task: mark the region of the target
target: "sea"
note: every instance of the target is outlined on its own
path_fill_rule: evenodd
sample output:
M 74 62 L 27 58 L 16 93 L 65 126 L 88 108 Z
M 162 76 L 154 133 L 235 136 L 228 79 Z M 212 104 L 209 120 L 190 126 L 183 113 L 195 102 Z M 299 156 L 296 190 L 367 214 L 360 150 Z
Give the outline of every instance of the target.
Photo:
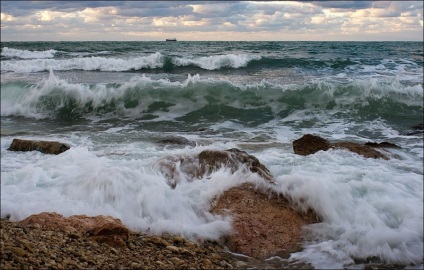
M 370 263 L 385 265 L 400 265 L 409 269 L 423 269 L 423 133 L 407 134 L 412 127 L 423 123 L 423 42 L 165 42 L 120 42 L 1 42 L 1 216 L 16 221 L 41 212 L 56 212 L 66 216 L 78 214 L 93 215 L 110 215 L 120 219 L 129 229 L 159 235 L 166 232 L 194 239 L 218 239 L 232 231 L 231 216 L 214 215 L 209 212 L 212 200 L 230 188 L 248 182 L 259 184 L 262 180 L 254 174 L 222 168 L 209 176 L 194 180 L 184 175 L 173 189 L 157 165 L 163 158 L 197 154 L 204 150 L 222 150 L 237 148 L 254 156 L 271 171 L 276 182 L 268 188 L 287 198 L 299 209 L 313 209 L 321 218 L 321 222 L 305 226 L 302 250 L 291 254 L 289 258 L 270 257 L 261 266 L 286 267 L 288 262 L 303 262 L 317 269 L 361 269 Z M 294 154 L 292 142 L 306 134 L 313 134 L 334 142 L 391 142 L 401 148 L 388 149 L 393 157 L 388 160 L 367 158 L 346 150 L 320 151 L 307 157 Z M 34 140 L 60 141 L 72 147 L 60 155 L 50 155 L 39 152 L 15 152 L 7 150 L 14 138 Z

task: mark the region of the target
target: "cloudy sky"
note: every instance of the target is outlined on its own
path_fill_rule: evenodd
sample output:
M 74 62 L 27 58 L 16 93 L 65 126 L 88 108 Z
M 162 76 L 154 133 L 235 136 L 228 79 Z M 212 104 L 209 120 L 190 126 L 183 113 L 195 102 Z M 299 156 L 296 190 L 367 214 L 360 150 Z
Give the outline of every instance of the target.
M 96 1 L 7 1 L 1 0 L 1 41 L 35 41 L 138 40 L 144 41 L 155 40 L 163 40 L 172 36 L 180 40 L 272 40 L 281 41 L 304 40 L 357 40 L 361 41 L 372 40 L 405 40 L 423 41 L 423 1 L 265 1 Z

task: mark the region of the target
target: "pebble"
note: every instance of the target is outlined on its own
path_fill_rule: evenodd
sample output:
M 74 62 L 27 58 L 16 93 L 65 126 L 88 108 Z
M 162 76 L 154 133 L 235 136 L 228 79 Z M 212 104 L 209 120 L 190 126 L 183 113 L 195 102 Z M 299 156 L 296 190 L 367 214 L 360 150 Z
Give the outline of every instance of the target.
M 179 268 L 190 269 L 208 268 L 213 269 L 231 269 L 236 268 L 229 254 L 224 252 L 224 247 L 216 243 L 201 244 L 189 241 L 179 236 L 174 236 L 165 234 L 161 237 L 138 233 L 130 233 L 125 247 L 111 247 L 104 243 L 98 243 L 86 236 L 84 232 L 63 232 L 59 230 L 54 231 L 42 226 L 26 225 L 23 230 L 18 224 L 5 219 L 1 219 L 2 239 L 1 243 L 2 251 L 1 269 L 30 269 L 30 265 L 34 269 L 48 268 L 57 269 L 138 269 L 142 268 L 149 269 Z M 225 257 L 229 263 L 223 263 Z M 130 250 L 128 246 L 136 247 Z
M 132 268 L 140 268 L 143 266 L 141 264 L 134 262 L 132 262 L 131 265 Z
M 166 250 L 167 249 L 175 253 L 178 253 L 179 252 L 179 248 L 171 245 L 167 245 L 169 246 L 166 246 Z
M 247 266 L 247 263 L 246 263 L 242 261 L 239 261 L 235 262 L 236 269 L 237 268 L 243 268 Z

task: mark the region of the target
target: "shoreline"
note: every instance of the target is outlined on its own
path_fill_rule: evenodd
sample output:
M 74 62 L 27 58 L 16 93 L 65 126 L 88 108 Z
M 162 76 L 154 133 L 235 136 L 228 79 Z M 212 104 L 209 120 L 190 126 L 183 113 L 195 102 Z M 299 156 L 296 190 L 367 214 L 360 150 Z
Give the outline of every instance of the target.
M 96 241 L 80 231 L 68 233 L 58 229 L 49 228 L 36 223 L 26 225 L 1 218 L 1 269 L 38 269 L 42 268 L 65 269 L 135 269 L 139 268 L 148 269 L 173 269 L 177 268 L 196 269 L 229 269 L 238 268 L 244 263 L 235 261 L 225 249 L 223 245 L 217 242 L 207 241 L 200 243 L 195 243 L 179 237 L 166 234 L 159 236 L 154 236 L 132 231 L 128 235 L 128 239 L 125 246 L 119 247 Z

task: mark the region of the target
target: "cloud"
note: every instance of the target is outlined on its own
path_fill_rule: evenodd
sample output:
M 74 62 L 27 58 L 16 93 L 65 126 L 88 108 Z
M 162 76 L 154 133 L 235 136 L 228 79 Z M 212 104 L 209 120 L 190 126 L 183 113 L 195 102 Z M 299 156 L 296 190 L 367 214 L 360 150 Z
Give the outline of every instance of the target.
M 325 8 L 341 9 L 346 10 L 354 10 L 370 8 L 372 5 L 372 1 L 310 1 L 313 5 Z
M 131 39 L 162 40 L 170 35 L 189 40 L 220 38 L 224 39 L 263 40 L 328 40 L 334 39 L 371 38 L 376 39 L 381 38 L 403 39 L 408 32 L 411 39 L 422 40 L 423 5 L 421 1 L 243 1 L 239 2 L 227 1 L 35 1 L 27 2 L 2 0 L 1 28 L 2 40 L 31 40 L 35 39 L 50 40 L 127 40 Z

